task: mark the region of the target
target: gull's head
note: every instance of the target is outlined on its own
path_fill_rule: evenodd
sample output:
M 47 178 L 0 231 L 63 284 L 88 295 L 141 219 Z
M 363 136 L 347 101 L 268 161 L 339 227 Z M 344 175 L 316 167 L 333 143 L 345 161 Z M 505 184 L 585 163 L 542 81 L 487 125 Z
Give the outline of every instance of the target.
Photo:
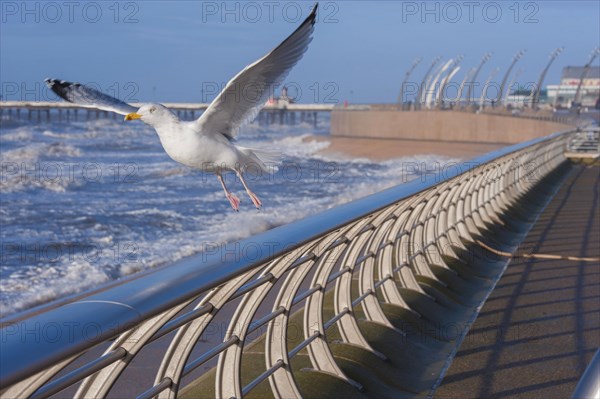
M 154 103 L 144 104 L 135 112 L 127 114 L 124 119 L 127 121 L 139 119 L 148 124 L 152 126 L 156 126 L 162 124 L 177 121 L 178 119 L 176 115 L 166 107 L 160 104 Z

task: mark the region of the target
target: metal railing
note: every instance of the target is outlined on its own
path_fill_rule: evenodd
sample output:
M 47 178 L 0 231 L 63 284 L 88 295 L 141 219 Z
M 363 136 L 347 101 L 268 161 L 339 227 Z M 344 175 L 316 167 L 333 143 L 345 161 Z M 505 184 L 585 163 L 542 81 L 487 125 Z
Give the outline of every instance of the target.
M 359 328 L 355 310 L 362 309 L 362 318 L 396 330 L 382 309 L 382 303 L 392 304 L 413 312 L 399 291 L 399 287 L 426 294 L 418 280 L 420 276 L 444 285 L 433 270 L 434 266 L 452 271 L 443 259 L 452 259 L 490 225 L 502 223 L 499 217 L 536 186 L 540 180 L 566 161 L 563 154 L 568 134 L 564 132 L 505 148 L 464 163 L 451 165 L 435 174 L 426 174 L 410 182 L 235 243 L 231 243 L 162 268 L 151 270 L 68 299 L 13 316 L 2 321 L 0 361 L 1 397 L 48 397 L 69 387 L 77 387 L 76 397 L 104 397 L 143 348 L 160 339 L 170 339 L 153 359 L 159 363 L 153 384 L 137 392 L 138 398 L 175 398 L 182 387 L 184 377 L 193 374 L 201 365 L 216 364 L 215 396 L 219 398 L 242 397 L 267 379 L 274 397 L 301 397 L 289 360 L 301 353 L 308 354 L 312 368 L 336 377 L 358 388 L 360 384 L 347 376 L 337 362 L 326 339 L 327 331 L 335 325 L 343 341 L 363 349 L 381 358 L 386 358 L 370 345 Z M 242 384 L 240 367 L 245 346 L 259 329 L 265 330 L 264 370 L 246 385 Z M 227 324 L 223 339 L 196 355 L 194 349 L 228 304 L 235 306 L 231 314 L 226 315 Z M 289 348 L 288 323 L 295 308 L 304 312 L 301 343 Z M 324 297 L 333 292 L 333 317 L 324 317 Z
M 571 153 L 582 154 L 588 154 L 597 156 L 600 155 L 600 127 L 588 127 L 572 135 L 567 144 L 567 151 Z
M 584 398 L 595 399 L 600 399 L 600 348 L 595 354 L 585 371 L 577 385 L 572 396 L 572 399 L 580 399 Z

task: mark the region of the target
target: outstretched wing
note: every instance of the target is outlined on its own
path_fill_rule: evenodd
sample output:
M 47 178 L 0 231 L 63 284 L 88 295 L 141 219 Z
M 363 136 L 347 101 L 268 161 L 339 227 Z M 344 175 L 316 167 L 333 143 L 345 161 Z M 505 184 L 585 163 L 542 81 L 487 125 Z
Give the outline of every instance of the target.
M 246 67 L 232 79 L 196 122 L 205 133 L 222 134 L 231 140 L 235 138 L 240 127 L 255 118 L 274 88 L 282 83 L 290 71 L 302 57 L 312 39 L 318 4 L 317 2 L 305 21 L 286 39 L 277 47 L 262 58 Z
M 107 95 L 93 88 L 82 85 L 79 83 L 75 83 L 54 79 L 46 79 L 45 82 L 50 89 L 60 97 L 67 101 L 81 106 L 87 108 L 94 108 L 102 110 L 109 111 L 124 115 L 137 111 L 137 108 L 117 99 Z

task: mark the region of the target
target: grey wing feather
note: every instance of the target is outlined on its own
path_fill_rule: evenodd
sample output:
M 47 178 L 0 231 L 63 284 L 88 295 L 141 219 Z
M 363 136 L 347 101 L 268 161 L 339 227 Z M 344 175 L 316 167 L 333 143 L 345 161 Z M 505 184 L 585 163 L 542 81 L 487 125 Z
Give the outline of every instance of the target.
M 107 95 L 93 88 L 76 83 L 53 79 L 46 79 L 45 83 L 55 94 L 67 101 L 87 108 L 94 108 L 113 112 L 124 115 L 134 112 L 138 109 L 122 101 Z
M 274 88 L 282 83 L 296 63 L 301 59 L 311 41 L 316 19 L 317 3 L 305 21 L 286 39 L 277 47 L 262 58 L 246 67 L 232 79 L 197 121 L 202 131 L 217 134 L 222 134 L 231 140 L 236 137 L 239 129 L 242 125 L 254 119 L 260 111 Z

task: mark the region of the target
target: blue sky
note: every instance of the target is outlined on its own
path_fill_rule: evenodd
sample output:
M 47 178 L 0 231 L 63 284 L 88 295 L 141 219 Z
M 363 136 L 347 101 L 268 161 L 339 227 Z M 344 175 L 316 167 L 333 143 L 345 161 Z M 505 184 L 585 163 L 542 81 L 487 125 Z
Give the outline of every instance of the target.
M 43 100 L 49 96 L 40 82 L 47 77 L 90 83 L 108 93 L 128 101 L 199 101 L 212 99 L 217 89 L 246 65 L 265 54 L 293 31 L 308 13 L 312 2 L 251 1 L 247 2 L 197 1 L 75 1 L 68 3 L 61 1 L 29 2 L 1 0 L 0 75 L 2 97 L 7 100 Z M 535 82 L 551 51 L 558 46 L 566 46 L 549 73 L 545 83 L 557 83 L 563 66 L 585 64 L 593 48 L 600 45 L 600 1 L 512 1 L 321 1 L 319 18 L 313 42 L 308 52 L 286 80 L 303 102 L 344 102 L 395 102 L 403 76 L 414 58 L 421 56 L 423 61 L 413 74 L 413 80 L 419 82 L 431 60 L 438 55 L 448 59 L 464 53 L 462 69 L 454 79 L 460 82 L 469 68 L 477 64 L 485 52 L 494 51 L 493 56 L 478 77 L 482 82 L 493 68 L 499 67 L 498 82 L 514 54 L 521 49 L 528 49 L 526 54 L 515 69 L 523 68 L 519 83 Z

